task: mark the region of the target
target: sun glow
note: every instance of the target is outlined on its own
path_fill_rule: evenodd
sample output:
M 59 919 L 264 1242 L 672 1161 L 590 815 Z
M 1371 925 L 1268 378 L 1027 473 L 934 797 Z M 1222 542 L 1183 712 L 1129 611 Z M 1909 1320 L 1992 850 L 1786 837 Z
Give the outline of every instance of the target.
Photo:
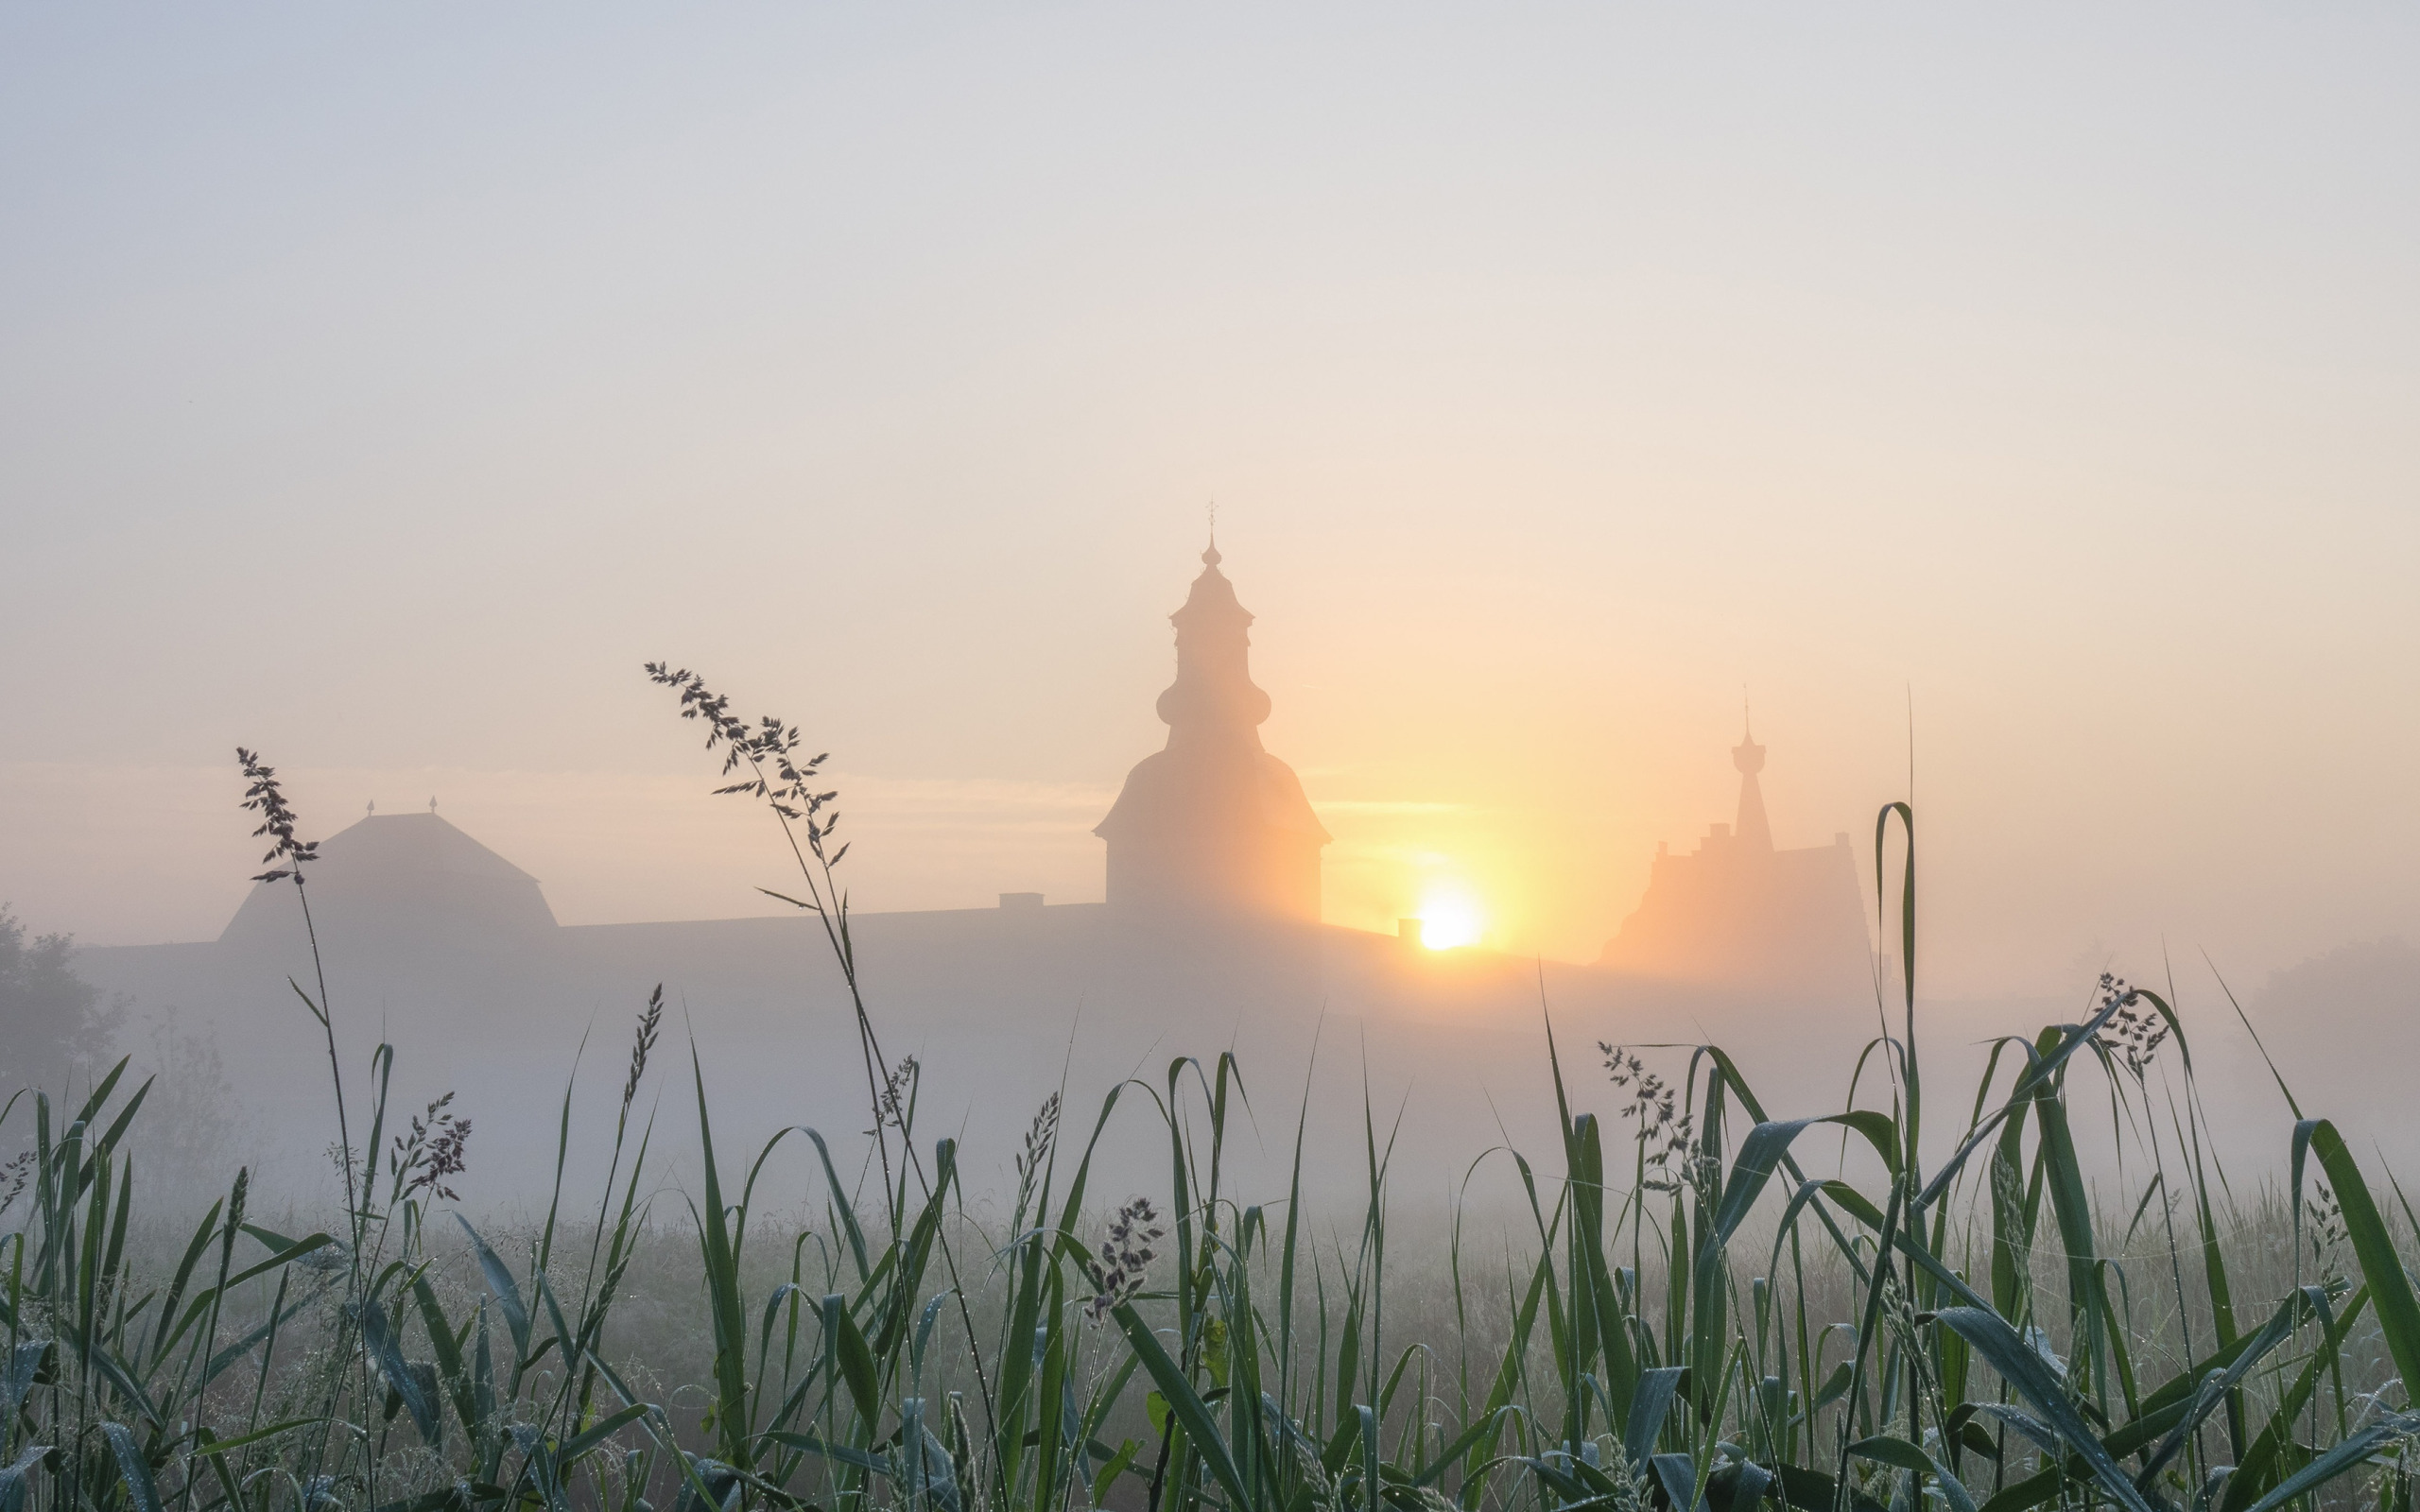
M 1422 923 L 1421 939 L 1425 948 L 1441 951 L 1475 944 L 1482 938 L 1484 919 L 1477 900 L 1461 889 L 1448 886 L 1432 889 L 1424 899 L 1417 915 Z

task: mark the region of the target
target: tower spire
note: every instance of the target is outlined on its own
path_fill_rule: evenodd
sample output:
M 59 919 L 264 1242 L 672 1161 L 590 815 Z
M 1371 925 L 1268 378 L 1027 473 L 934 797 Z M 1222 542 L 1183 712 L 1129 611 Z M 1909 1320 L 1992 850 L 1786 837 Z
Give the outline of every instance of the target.
M 1252 681 L 1249 667 L 1249 628 L 1255 618 L 1238 603 L 1232 582 L 1219 570 L 1220 556 L 1214 541 L 1201 558 L 1205 565 L 1191 586 L 1186 602 L 1169 617 L 1176 630 L 1177 670 L 1173 683 L 1160 696 L 1156 712 L 1171 728 L 1171 744 L 1210 743 L 1259 747 L 1257 729 L 1270 713 L 1270 696 Z
M 1732 752 L 1735 767 L 1742 776 L 1734 834 L 1741 848 L 1761 851 L 1772 850 L 1772 834 L 1758 779 L 1765 761 L 1765 747 L 1754 741 L 1747 702 L 1743 693 L 1743 740 Z
M 1184 605 L 1168 617 L 1175 630 L 1176 673 L 1155 706 L 1168 731 L 1166 747 L 1134 766 L 1110 813 L 1094 832 L 1108 842 L 1107 900 L 1114 905 L 1318 919 L 1320 908 L 1320 850 L 1328 840 L 1289 766 L 1265 750 L 1258 729 L 1270 713 L 1270 697 L 1252 680 L 1248 662 L 1253 618 L 1221 571 L 1214 535 Z

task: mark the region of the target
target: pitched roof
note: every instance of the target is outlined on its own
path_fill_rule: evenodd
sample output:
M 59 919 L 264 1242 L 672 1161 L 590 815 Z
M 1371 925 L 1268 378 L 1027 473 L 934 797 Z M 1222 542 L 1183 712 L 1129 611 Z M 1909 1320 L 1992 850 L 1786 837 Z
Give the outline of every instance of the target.
M 380 934 L 502 934 L 551 928 L 556 922 L 535 878 L 434 812 L 367 816 L 321 843 L 319 859 L 306 871 L 314 913 Z M 297 913 L 283 883 L 256 885 L 222 932 L 221 941 L 236 942 L 286 934 Z

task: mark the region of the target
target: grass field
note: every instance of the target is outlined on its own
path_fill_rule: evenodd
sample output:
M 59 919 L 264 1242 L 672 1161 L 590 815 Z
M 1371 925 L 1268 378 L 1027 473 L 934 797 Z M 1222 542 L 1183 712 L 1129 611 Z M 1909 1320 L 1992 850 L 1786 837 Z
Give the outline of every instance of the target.
M 2053 1505 L 2228 1512 L 2411 1502 L 2420 1314 L 2409 1271 L 2413 1214 L 2387 1173 L 2364 1170 L 2324 1118 L 2303 1121 L 2274 1175 L 2238 1194 L 2217 1166 L 2183 1028 L 2161 996 L 2109 980 L 2089 1018 L 1999 1042 L 1980 1086 L 1928 1086 L 1914 1000 L 1912 814 L 1894 804 L 1876 822 L 1876 872 L 1896 854 L 1894 1033 L 1840 1054 L 1872 1058 L 1870 1107 L 1776 1123 L 1717 1047 L 1646 1057 L 1563 1044 L 1539 1070 L 1562 1108 L 1560 1148 L 1524 1152 L 1527 1224 L 1391 1229 L 1382 1129 L 1350 1151 L 1296 1149 L 1295 1168 L 1349 1160 L 1369 1174 L 1359 1214 L 1237 1204 L 1221 1178 L 1235 1064 L 1183 1061 L 1080 1109 L 1038 1093 L 1012 1201 L 966 1203 L 952 1141 L 919 1142 L 914 1065 L 884 1057 L 878 1011 L 856 1004 L 873 1140 L 862 1167 L 802 1132 L 804 1149 L 717 1150 L 701 1076 L 659 1035 L 660 997 L 639 1018 L 616 1125 L 561 1135 L 611 1153 L 602 1188 L 556 1194 L 528 1224 L 483 1234 L 451 1211 L 462 1146 L 449 1109 L 388 1107 L 389 1051 L 347 1074 L 322 982 L 295 988 L 330 1042 L 332 1133 L 346 1198 L 311 1223 L 268 1226 L 242 1173 L 171 1243 L 151 1212 L 200 1207 L 198 1194 L 146 1190 L 126 1151 L 150 1090 L 115 1072 L 74 1107 L 31 1091 L 9 1104 L 0 1133 L 26 1140 L 0 1237 L 0 1509 L 268 1512 L 904 1506 L 942 1508 L 1474 1508 L 2010 1512 Z M 801 888 L 854 992 L 856 967 L 829 804 L 788 726 L 740 721 L 693 676 L 655 669 L 726 757 L 727 790 L 765 802 L 795 844 Z M 1166 1184 L 1142 1197 L 1091 1190 L 1091 1152 L 1112 1114 L 1166 1139 Z M 277 880 L 300 880 L 311 858 L 269 768 L 245 757 Z M 2116 1101 L 2131 1191 L 2088 1185 L 2074 1110 Z M 824 1177 L 820 1214 L 760 1212 L 754 1183 L 772 1158 L 813 1160 Z M 670 1076 L 700 1088 L 675 1128 L 632 1118 L 641 1088 Z M 662 1196 L 649 1162 L 677 1139 L 702 1176 L 686 1195 Z M 1618 1118 L 1574 1110 L 1575 1086 L 1610 1074 Z M 1921 1166 L 1927 1122 L 1959 1131 L 1950 1159 Z

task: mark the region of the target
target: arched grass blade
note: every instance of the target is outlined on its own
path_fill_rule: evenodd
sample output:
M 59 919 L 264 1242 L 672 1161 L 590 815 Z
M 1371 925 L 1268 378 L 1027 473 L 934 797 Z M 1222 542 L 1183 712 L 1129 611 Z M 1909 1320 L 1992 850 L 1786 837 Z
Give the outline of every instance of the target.
M 2128 1512 L 2153 1512 L 2151 1504 L 2091 1432 L 2042 1358 L 1996 1314 L 1971 1306 L 1944 1309 L 1937 1319 L 1959 1334 L 2039 1414 L 2042 1422 L 2068 1451 L 2080 1456 L 2112 1499 Z

